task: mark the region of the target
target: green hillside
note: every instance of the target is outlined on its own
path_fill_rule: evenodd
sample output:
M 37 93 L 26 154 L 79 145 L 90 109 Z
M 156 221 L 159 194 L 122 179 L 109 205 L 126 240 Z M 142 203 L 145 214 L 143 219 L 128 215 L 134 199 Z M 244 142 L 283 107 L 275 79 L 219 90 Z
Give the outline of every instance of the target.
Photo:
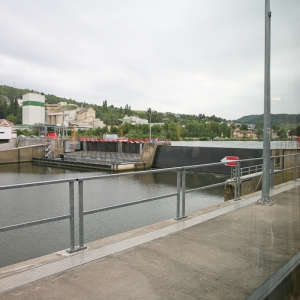
M 150 108 L 146 111 L 142 111 L 132 110 L 130 105 L 127 104 L 122 107 L 114 107 L 114 105 L 108 105 L 107 100 L 104 100 L 102 105 L 90 104 L 83 102 L 78 102 L 72 99 L 68 99 L 49 94 L 48 95 L 41 92 L 28 89 L 20 89 L 4 85 L 0 85 L 0 118 L 10 118 L 11 121 L 15 123 L 20 124 L 22 120 L 22 111 L 17 103 L 17 99 L 22 97 L 22 95 L 31 92 L 41 93 L 41 94 L 45 95 L 46 103 L 53 104 L 61 102 L 66 102 L 70 105 L 76 105 L 80 107 L 87 107 L 92 106 L 96 113 L 96 117 L 104 121 L 105 124 L 110 125 L 119 125 L 119 119 L 123 118 L 126 115 L 131 116 L 135 114 L 142 118 L 149 119 L 149 112 L 151 112 L 151 123 L 163 123 L 165 119 L 171 122 L 178 123 L 186 125 L 189 124 L 188 128 L 197 123 L 210 122 L 220 123 L 227 120 L 214 116 L 205 116 L 204 114 L 192 115 L 167 113 L 155 111 L 155 108 Z M 272 124 L 286 130 L 291 128 L 295 128 L 300 125 L 300 114 L 271 114 L 271 120 Z M 252 115 L 244 116 L 236 121 L 245 124 L 257 124 L 263 121 L 263 114 L 259 115 Z M 199 128 L 198 132 L 203 132 Z M 193 130 L 189 129 L 189 133 Z
M 272 125 L 275 125 L 280 127 L 284 129 L 287 129 L 291 127 L 295 127 L 300 124 L 300 114 L 271 114 L 271 121 Z M 263 119 L 264 115 L 262 114 L 260 115 L 252 115 L 244 116 L 236 121 L 247 124 L 256 124 L 260 122 L 263 122 Z

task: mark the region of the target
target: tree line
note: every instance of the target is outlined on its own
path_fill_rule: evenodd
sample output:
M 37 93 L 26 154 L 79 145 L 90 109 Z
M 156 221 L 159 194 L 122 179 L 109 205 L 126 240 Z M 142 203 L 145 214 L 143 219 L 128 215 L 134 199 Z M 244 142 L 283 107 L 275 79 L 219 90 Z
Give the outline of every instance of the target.
M 132 138 L 146 138 L 150 136 L 150 131 L 149 124 L 141 124 L 133 125 L 129 123 L 121 124 L 125 115 L 130 116 L 136 115 L 152 124 L 151 129 L 151 136 L 155 138 L 176 140 L 187 139 L 212 140 L 216 138 L 231 138 L 233 130 L 236 128 L 236 124 L 227 125 L 227 121 L 214 115 L 210 116 L 203 114 L 194 115 L 180 114 L 176 114 L 169 112 L 164 113 L 153 110 L 149 107 L 147 111 L 142 111 L 132 110 L 130 105 L 127 104 L 123 107 L 117 107 L 110 105 L 107 100 L 102 101 L 102 105 L 90 104 L 83 102 L 78 102 L 72 99 L 63 98 L 47 94 L 49 95 L 45 95 L 46 103 L 52 104 L 56 104 L 60 102 L 66 102 L 70 105 L 75 105 L 79 107 L 91 107 L 95 110 L 96 118 L 100 118 L 107 126 L 103 128 L 90 129 L 86 130 L 79 130 L 76 134 L 84 136 L 95 136 L 100 137 L 107 133 L 113 133 L 117 134 L 121 137 L 126 136 Z M 22 124 L 22 110 L 18 103 L 17 99 L 22 98 L 22 95 L 29 92 L 38 92 L 27 89 L 18 89 L 6 86 L 0 86 L 0 118 L 6 119 L 16 124 Z M 263 134 L 263 123 L 260 116 L 256 116 L 259 120 L 256 125 L 256 132 L 259 139 L 261 139 Z M 279 137 L 283 139 L 287 137 L 285 131 L 278 126 L 273 124 L 272 129 L 278 131 Z M 290 131 L 291 135 L 300 135 L 297 127 Z M 248 130 L 248 125 L 244 123 L 240 125 L 240 130 Z

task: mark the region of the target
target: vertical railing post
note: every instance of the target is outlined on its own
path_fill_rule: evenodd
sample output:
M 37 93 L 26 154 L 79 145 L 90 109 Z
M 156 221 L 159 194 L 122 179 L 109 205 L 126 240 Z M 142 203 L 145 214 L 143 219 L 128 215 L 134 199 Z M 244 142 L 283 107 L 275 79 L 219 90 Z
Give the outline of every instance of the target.
M 237 200 L 241 199 L 240 198 L 240 194 L 241 180 L 240 164 L 240 161 L 237 161 L 238 169 L 237 167 L 238 173 L 238 189 Z
M 84 233 L 83 214 L 83 182 L 82 180 L 78 180 L 78 189 L 79 207 L 79 248 L 80 250 L 84 249 L 88 248 L 84 246 Z
M 297 154 L 295 154 L 294 159 L 294 181 L 297 181 L 297 172 L 298 174 L 297 169 L 298 169 L 297 166 Z
M 240 179 L 241 175 L 240 166 L 240 161 L 237 161 L 235 167 L 235 196 L 234 201 L 236 201 L 240 199 Z
M 181 169 L 179 170 L 177 170 L 177 200 L 176 211 L 176 215 L 175 220 L 179 220 L 180 218 L 180 198 L 181 182 Z
M 70 244 L 71 242 L 70 249 L 67 251 L 70 253 L 76 251 L 75 244 L 75 226 L 74 207 L 74 182 L 72 181 L 70 182 L 69 183 L 69 202 L 70 220 Z
M 271 157 L 270 167 L 271 169 L 270 184 L 270 188 L 273 189 L 274 189 L 274 166 L 275 168 L 274 161 L 275 161 L 274 157 Z
M 238 178 L 238 173 L 237 171 L 238 165 L 236 162 L 235 167 L 235 178 L 234 176 L 235 184 L 235 192 L 234 201 L 235 201 L 239 200 L 237 198 L 238 190 L 237 192 L 238 181 L 237 176 Z
M 186 182 L 186 170 L 184 169 L 182 169 L 182 188 L 181 192 L 182 194 L 181 199 L 182 209 L 181 218 L 186 218 L 185 211 L 185 198 Z

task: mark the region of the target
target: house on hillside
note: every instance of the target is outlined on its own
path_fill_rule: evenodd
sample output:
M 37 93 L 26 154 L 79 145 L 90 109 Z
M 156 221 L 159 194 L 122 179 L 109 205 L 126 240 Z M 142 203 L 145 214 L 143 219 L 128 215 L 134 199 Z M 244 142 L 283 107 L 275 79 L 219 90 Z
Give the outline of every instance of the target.
M 2 142 L 6 142 L 16 137 L 16 133 L 14 131 L 14 124 L 11 122 L 5 119 L 0 119 L 0 141 Z
M 245 138 L 256 139 L 257 137 L 256 133 L 251 130 L 241 130 L 238 128 L 236 128 L 233 132 L 232 136 L 235 138 Z
M 140 118 L 136 115 L 132 116 L 129 116 L 125 115 L 123 119 L 120 119 L 120 120 L 122 124 L 129 123 L 133 125 L 142 124 L 148 124 L 148 120 Z

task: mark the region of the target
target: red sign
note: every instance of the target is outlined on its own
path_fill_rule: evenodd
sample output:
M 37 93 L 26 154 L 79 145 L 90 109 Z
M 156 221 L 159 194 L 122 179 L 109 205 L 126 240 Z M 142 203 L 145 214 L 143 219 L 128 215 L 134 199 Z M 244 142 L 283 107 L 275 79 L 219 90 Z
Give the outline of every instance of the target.
M 49 132 L 46 134 L 46 138 L 55 139 L 59 138 L 58 137 L 58 134 L 53 132 Z
M 229 166 L 236 166 L 236 161 L 240 160 L 239 159 L 239 157 L 235 156 L 228 156 L 224 157 L 221 161 L 222 162 L 226 162 L 226 164 L 224 165 Z

